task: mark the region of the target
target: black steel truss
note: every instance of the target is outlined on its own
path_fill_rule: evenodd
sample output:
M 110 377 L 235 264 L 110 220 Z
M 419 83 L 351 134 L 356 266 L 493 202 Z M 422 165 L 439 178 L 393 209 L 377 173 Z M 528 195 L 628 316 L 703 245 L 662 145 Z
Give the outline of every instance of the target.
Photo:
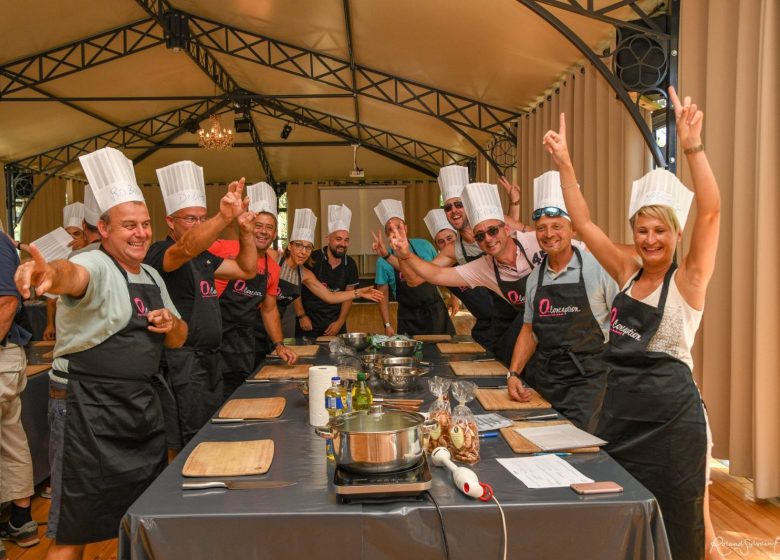
M 343 10 L 345 21 L 345 30 L 347 42 L 347 46 L 350 68 L 352 87 L 353 91 L 357 90 L 356 69 L 353 45 L 353 38 L 351 26 L 350 5 L 348 0 L 343 0 Z M 353 93 L 353 103 L 355 118 L 355 122 L 359 125 L 361 121 L 360 119 L 359 104 L 358 96 Z M 358 129 L 357 134 L 360 139 L 360 130 Z
M 267 181 L 276 191 L 277 185 L 272 170 L 271 166 L 264 149 L 264 144 L 260 137 L 259 133 L 256 128 L 252 119 L 250 117 L 250 129 L 249 134 L 256 152 Z
M 0 68 L 0 98 L 21 90 L 34 86 L 154 47 L 164 43 L 163 31 L 152 17 L 52 49 L 3 64 Z
M 323 83 L 344 90 L 436 117 L 443 121 L 493 134 L 498 133 L 512 137 L 511 123 L 517 120 L 521 113 L 492 105 L 458 94 L 439 89 L 381 71 L 355 64 L 356 86 L 352 85 L 353 64 L 337 57 L 297 46 L 201 17 L 190 14 L 191 36 L 200 40 L 208 49 Z
M 616 0 L 596 10 L 593 0 L 517 0 L 556 29 L 580 51 L 607 81 L 629 112 L 658 166 L 669 168 L 673 173 L 676 169 L 676 140 L 674 114 L 666 91 L 669 85 L 677 86 L 679 10 L 679 0 L 668 0 L 664 28 L 659 25 L 655 18 L 641 7 L 638 0 Z M 610 24 L 616 29 L 616 45 L 612 52 L 596 53 L 569 27 L 544 6 L 550 6 Z M 663 150 L 658 146 L 651 126 L 646 121 L 639 108 L 639 102 L 643 94 L 666 100 L 667 143 Z M 621 69 L 617 59 L 622 52 L 636 58 L 635 71 L 649 70 L 654 77 L 653 83 L 644 83 L 628 84 L 620 78 Z M 624 21 L 609 14 L 628 6 L 637 16 L 636 21 Z M 658 49 L 661 61 L 652 65 L 642 58 L 647 49 Z M 640 41 L 643 45 L 643 55 L 631 51 Z M 604 62 L 603 58 L 611 58 L 611 66 Z M 632 99 L 628 92 L 635 92 L 636 98 Z

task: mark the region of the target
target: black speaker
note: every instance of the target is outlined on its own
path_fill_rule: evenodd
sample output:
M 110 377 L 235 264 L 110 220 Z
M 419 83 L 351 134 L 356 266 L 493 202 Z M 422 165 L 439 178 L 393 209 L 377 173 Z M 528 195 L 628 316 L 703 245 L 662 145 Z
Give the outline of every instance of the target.
M 252 122 L 250 117 L 242 117 L 240 118 L 234 118 L 234 129 L 236 133 L 251 132 Z
M 616 76 L 627 90 L 641 92 L 654 88 L 663 88 L 665 79 L 668 73 L 668 56 L 667 47 L 651 34 L 646 34 L 635 30 L 618 27 L 614 62 Z M 659 29 L 667 33 L 667 15 L 659 15 L 651 19 Z M 649 25 L 642 20 L 637 20 L 630 23 L 650 29 Z

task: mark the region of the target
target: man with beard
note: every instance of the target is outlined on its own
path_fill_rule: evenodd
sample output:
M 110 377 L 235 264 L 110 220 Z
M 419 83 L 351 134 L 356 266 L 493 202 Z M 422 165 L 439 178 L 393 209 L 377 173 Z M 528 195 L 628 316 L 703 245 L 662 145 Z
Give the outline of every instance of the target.
M 267 252 L 276 237 L 277 223 L 277 198 L 271 186 L 264 182 L 247 186 L 250 212 L 255 214 L 254 236 L 257 253 L 257 273 L 253 278 L 246 280 L 216 280 L 223 326 L 221 353 L 225 400 L 233 393 L 255 369 L 255 339 L 257 330 L 265 338 L 269 338 L 277 355 L 289 364 L 294 364 L 298 358 L 294 352 L 283 344 L 282 326 L 276 301 L 278 292 L 280 268 L 273 258 L 269 258 Z M 211 253 L 226 259 L 235 259 L 241 249 L 238 240 L 218 240 L 208 249 Z
M 219 349 L 222 339 L 222 324 L 217 292 L 214 283 L 215 278 L 245 280 L 256 276 L 257 257 L 254 235 L 254 218 L 242 202 L 244 179 L 231 183 L 226 194 L 220 202 L 219 212 L 209 219 L 207 215 L 203 169 L 190 161 L 182 161 L 157 170 L 166 210 L 169 233 L 167 238 L 152 245 L 145 260 L 158 270 L 166 284 L 174 302 L 189 326 L 189 336 L 183 348 L 164 351 L 162 364 L 176 402 L 176 413 L 169 409 L 167 426 L 170 446 L 172 451 L 186 444 L 209 419 L 224 400 Z M 209 252 L 208 248 L 223 230 L 238 218 L 239 225 L 239 252 L 235 260 L 225 260 Z
M 310 260 L 305 266 L 311 270 L 319 282 L 331 292 L 349 291 L 357 288 L 359 281 L 357 266 L 354 260 L 346 254 L 350 241 L 350 225 L 352 213 L 348 207 L 343 205 L 328 205 L 328 228 L 327 245 L 320 250 L 312 253 Z M 328 304 L 314 294 L 303 284 L 301 292 L 301 299 L 294 302 L 297 318 L 296 337 L 318 337 L 324 335 L 333 335 L 346 332 L 346 321 L 353 302 L 349 300 L 339 304 Z

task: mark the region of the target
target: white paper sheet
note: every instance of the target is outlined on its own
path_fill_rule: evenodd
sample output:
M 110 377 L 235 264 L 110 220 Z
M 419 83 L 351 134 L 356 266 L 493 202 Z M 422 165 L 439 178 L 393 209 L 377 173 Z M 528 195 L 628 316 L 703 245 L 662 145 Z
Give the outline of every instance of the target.
M 479 432 L 495 430 L 505 427 L 512 426 L 513 422 L 500 414 L 492 413 L 490 414 L 483 414 L 474 416 L 476 423 Z
M 530 489 L 566 487 L 576 483 L 588 483 L 594 481 L 585 476 L 567 462 L 556 455 L 542 455 L 540 456 L 513 458 L 500 458 L 496 460 Z
M 33 241 L 34 246 L 39 250 L 46 261 L 50 262 L 54 260 L 63 259 L 67 258 L 73 250 L 68 245 L 74 240 L 64 228 L 60 227 Z
M 543 451 L 550 451 L 570 449 L 575 449 L 585 447 L 600 446 L 606 444 L 607 442 L 569 424 L 562 424 L 558 425 L 551 425 L 533 428 L 517 428 L 515 431 L 532 443 L 536 445 Z

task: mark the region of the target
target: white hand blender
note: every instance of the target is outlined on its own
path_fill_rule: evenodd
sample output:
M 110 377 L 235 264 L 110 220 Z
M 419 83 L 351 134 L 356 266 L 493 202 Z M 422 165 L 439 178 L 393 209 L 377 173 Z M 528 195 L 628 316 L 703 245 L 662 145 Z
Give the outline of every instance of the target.
M 446 467 L 451 471 L 453 482 L 458 489 L 468 496 L 479 499 L 482 501 L 489 501 L 493 495 L 493 489 L 489 484 L 481 483 L 474 471 L 465 467 L 460 467 L 454 464 L 451 459 L 451 455 L 448 449 L 444 447 L 437 447 L 432 451 L 431 456 L 434 465 L 438 467 Z

